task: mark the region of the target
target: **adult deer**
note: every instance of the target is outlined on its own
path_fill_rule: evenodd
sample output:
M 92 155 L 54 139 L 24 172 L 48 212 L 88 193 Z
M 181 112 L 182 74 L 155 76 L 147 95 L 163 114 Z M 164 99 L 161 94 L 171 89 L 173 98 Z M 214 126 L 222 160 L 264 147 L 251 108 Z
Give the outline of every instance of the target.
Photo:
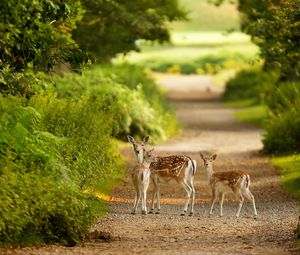
M 210 210 L 210 214 L 212 214 L 214 205 L 218 197 L 220 197 L 220 216 L 224 215 L 223 214 L 223 205 L 224 197 L 226 193 L 234 193 L 239 200 L 239 206 L 235 217 L 239 217 L 241 209 L 243 205 L 244 201 L 244 197 L 253 202 L 252 203 L 255 217 L 257 216 L 257 212 L 255 204 L 255 200 L 249 188 L 250 184 L 250 176 L 246 173 L 242 171 L 215 172 L 213 170 L 213 161 L 216 159 L 217 155 L 215 154 L 211 156 L 205 157 L 201 152 L 200 155 L 203 161 L 209 184 L 212 190 L 212 202 Z
M 192 199 L 191 204 L 190 215 L 192 215 L 194 211 L 195 191 L 193 182 L 196 171 L 196 161 L 187 156 L 183 155 L 170 155 L 172 156 L 159 157 L 157 156 L 155 161 L 150 164 L 151 175 L 151 179 L 153 183 L 154 187 L 152 195 L 152 200 L 149 214 L 154 212 L 155 197 L 156 199 L 156 205 L 157 209 L 156 213 L 159 214 L 160 212 L 160 203 L 159 180 L 160 178 L 173 179 L 185 189 L 186 195 L 185 205 L 184 206 L 181 215 L 185 215 L 187 211 L 191 199 Z M 142 141 L 135 141 L 132 136 L 127 136 L 128 140 L 133 146 L 134 152 L 139 163 L 143 156 L 145 146 L 149 140 L 149 136 L 144 137 Z
M 148 151 L 144 150 L 143 155 L 143 162 L 141 163 L 137 163 L 137 165 L 133 168 L 131 172 L 131 176 L 133 184 L 135 190 L 134 205 L 132 210 L 132 214 L 135 214 L 141 197 L 142 197 L 142 214 L 147 214 L 147 207 L 146 202 L 147 202 L 146 198 L 147 192 L 149 186 L 150 178 L 150 171 L 149 167 L 151 162 L 155 161 L 155 157 L 153 154 L 153 149 L 152 149 Z

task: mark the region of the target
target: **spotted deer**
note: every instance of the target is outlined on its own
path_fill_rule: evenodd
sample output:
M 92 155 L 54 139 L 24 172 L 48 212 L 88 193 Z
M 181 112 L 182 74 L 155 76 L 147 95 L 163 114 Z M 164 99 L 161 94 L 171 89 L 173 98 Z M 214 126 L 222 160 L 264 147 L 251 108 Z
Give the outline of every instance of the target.
M 152 149 L 148 151 L 144 150 L 142 163 L 137 163 L 135 167 L 132 169 L 131 174 L 132 182 L 134 187 L 135 193 L 134 201 L 134 205 L 131 213 L 134 214 L 136 213 L 138 205 L 141 197 L 142 199 L 142 214 L 147 214 L 147 209 L 146 200 L 147 192 L 149 185 L 151 172 L 150 174 L 150 166 L 151 162 L 155 161 L 155 157 L 153 154 L 153 149 Z
M 256 209 L 254 196 L 252 194 L 249 189 L 250 183 L 250 176 L 246 173 L 242 171 L 215 172 L 213 170 L 213 161 L 216 159 L 217 155 L 215 154 L 211 156 L 205 157 L 201 152 L 200 155 L 204 163 L 204 167 L 206 172 L 209 184 L 212 190 L 212 202 L 210 210 L 210 216 L 213 212 L 213 208 L 216 201 L 219 196 L 220 200 L 220 216 L 223 216 L 223 205 L 224 197 L 226 193 L 233 193 L 239 200 L 239 204 L 237 212 L 235 217 L 239 217 L 241 209 L 243 205 L 244 201 L 244 197 L 253 202 L 252 203 L 255 217 L 258 214 Z
M 191 200 L 191 204 L 190 215 L 192 215 L 194 211 L 195 191 L 194 185 L 193 183 L 196 170 L 196 161 L 187 156 L 183 155 L 170 155 L 172 156 L 159 157 L 157 156 L 155 161 L 150 164 L 151 178 L 154 187 L 152 195 L 152 199 L 150 211 L 149 213 L 153 213 L 155 209 L 155 197 L 156 199 L 156 205 L 157 209 L 156 214 L 160 214 L 160 200 L 159 181 L 162 177 L 162 179 L 173 179 L 185 189 L 186 195 L 185 204 L 181 215 L 185 215 Z M 134 152 L 139 163 L 143 155 L 145 146 L 149 140 L 149 136 L 147 136 L 141 141 L 135 141 L 133 137 L 127 136 L 128 140 L 133 146 Z

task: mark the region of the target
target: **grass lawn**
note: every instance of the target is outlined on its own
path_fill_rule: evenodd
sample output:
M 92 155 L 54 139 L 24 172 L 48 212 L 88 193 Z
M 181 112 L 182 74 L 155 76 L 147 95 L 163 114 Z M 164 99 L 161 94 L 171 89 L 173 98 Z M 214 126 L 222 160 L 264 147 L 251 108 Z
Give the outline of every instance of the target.
M 287 190 L 292 195 L 297 199 L 299 204 L 300 204 L 300 154 L 296 155 L 287 156 L 279 157 L 274 157 L 272 160 L 272 164 L 279 168 L 280 170 L 282 183 Z M 297 239 L 297 241 L 300 245 L 300 227 L 298 225 Z
M 257 105 L 255 101 L 256 100 L 250 99 L 246 100 L 234 101 L 226 102 L 225 104 L 226 106 L 238 108 L 242 108 L 233 115 L 239 120 L 257 125 L 258 127 L 262 127 L 264 121 L 267 116 L 268 112 L 267 106 L 263 105 Z
M 267 115 L 268 110 L 266 106 L 264 105 L 256 105 L 258 106 L 254 106 L 248 107 L 239 111 L 235 113 L 235 117 L 240 120 L 246 122 L 254 124 L 260 127 L 264 126 L 263 125 L 263 123 Z
M 289 192 L 293 195 L 300 201 L 300 154 L 296 155 L 295 155 L 280 157 L 274 157 L 272 160 L 272 164 L 280 168 L 281 172 L 281 174 L 282 182 Z
M 197 73 L 197 69 L 210 74 L 218 72 L 223 69 L 238 69 L 249 65 L 257 61 L 258 48 L 250 41 L 250 37 L 240 32 L 225 34 L 221 31 L 192 31 L 178 32 L 171 33 L 171 43 L 161 45 L 154 43 L 145 42 L 141 41 L 141 52 L 129 52 L 126 56 L 120 55 L 114 59 L 114 63 L 119 63 L 126 62 L 148 68 L 160 72 L 169 72 L 168 69 L 175 65 L 179 65 L 182 73 L 188 74 L 191 73 Z M 211 73 L 208 70 L 212 68 L 206 66 L 209 65 L 213 68 Z
M 251 42 L 249 36 L 239 32 L 228 34 L 227 35 L 220 31 L 212 31 L 208 32 L 202 31 L 189 31 L 187 32 L 173 32 L 171 35 L 171 43 L 161 45 L 153 43 L 141 42 L 141 52 L 131 52 L 126 55 L 126 57 L 120 56 L 115 60 L 120 61 L 127 61 L 131 63 L 150 62 L 170 62 L 174 64 L 182 62 L 190 62 L 194 61 L 200 57 L 212 55 L 226 58 L 236 55 L 240 58 L 249 59 L 256 58 L 259 49 L 253 44 Z

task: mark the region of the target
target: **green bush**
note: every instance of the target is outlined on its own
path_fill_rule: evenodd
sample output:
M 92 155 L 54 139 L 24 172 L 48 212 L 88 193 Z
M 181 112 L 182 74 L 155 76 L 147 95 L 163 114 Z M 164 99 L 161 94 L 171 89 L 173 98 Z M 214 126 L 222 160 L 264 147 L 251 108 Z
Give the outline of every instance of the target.
M 263 151 L 267 153 L 276 153 L 285 154 L 297 152 L 300 152 L 300 114 L 299 116 L 300 108 L 300 83 L 283 83 L 278 86 L 271 94 L 267 101 L 269 107 L 271 112 L 270 117 L 267 121 L 265 126 L 266 132 L 263 141 L 264 146 Z
M 12 96 L 6 97 L 0 96 L 0 194 L 1 198 L 0 211 L 0 245 L 33 243 L 42 242 L 58 242 L 68 244 L 73 244 L 82 239 L 87 233 L 91 224 L 101 212 L 103 205 L 99 200 L 95 202 L 92 198 L 82 192 L 82 188 L 97 188 L 101 190 L 101 184 L 116 177 L 122 168 L 119 157 L 112 143 L 110 136 L 111 131 L 109 118 L 97 110 L 97 106 L 92 100 L 82 99 L 76 101 L 57 99 L 52 96 L 45 96 L 37 95 L 28 100 Z
M 62 170 L 64 178 L 71 178 L 81 188 L 92 187 L 101 188 L 101 184 L 108 179 L 116 175 L 120 172 L 120 159 L 116 151 L 115 145 L 111 137 L 113 121 L 111 115 L 103 111 L 103 104 L 91 98 L 84 97 L 76 99 L 58 99 L 52 96 L 37 96 L 30 99 L 30 104 L 40 111 L 44 117 L 44 129 L 54 135 L 65 139 L 61 153 L 63 162 L 66 167 Z
M 244 70 L 240 72 L 233 78 L 228 81 L 226 85 L 224 96 L 224 101 L 232 101 L 244 99 L 254 99 L 258 103 L 264 101 L 270 92 L 276 80 L 276 75 L 274 74 L 266 73 L 260 70 L 255 69 L 253 70 Z
M 0 177 L 0 182 L 1 186 L 0 190 L 1 198 L 0 223 L 0 245 L 5 245 L 17 243 L 24 244 L 42 242 L 50 243 L 57 242 L 72 245 L 82 239 L 88 232 L 91 225 L 98 213 L 90 204 L 90 198 L 75 190 L 71 185 L 64 182 L 59 182 L 51 177 L 43 177 L 34 173 L 27 173 L 25 174 L 8 172 Z
M 103 213 L 105 206 L 103 202 L 92 197 L 87 194 L 108 191 L 118 177 L 122 175 L 123 164 L 118 152 L 113 136 L 125 139 L 127 134 L 143 136 L 149 134 L 158 139 L 162 139 L 174 129 L 176 122 L 173 114 L 155 83 L 140 70 L 129 66 L 120 68 L 113 72 L 113 67 L 108 67 L 103 71 L 98 68 L 85 72 L 82 76 L 70 74 L 56 80 L 56 87 L 50 90 L 32 94 L 27 98 L 0 94 L 0 194 L 1 198 L 0 211 L 0 246 L 45 242 L 49 243 L 58 242 L 65 244 L 72 245 L 81 240 L 88 232 L 91 225 L 99 215 Z
M 168 135 L 176 130 L 176 121 L 173 113 L 162 98 L 161 93 L 151 80 L 141 76 L 147 76 L 140 70 L 130 69 L 121 71 L 110 68 L 111 72 L 109 75 L 107 70 L 103 72 L 99 67 L 87 71 L 81 76 L 70 74 L 56 80 L 56 87 L 55 92 L 60 98 L 73 97 L 77 98 L 84 97 L 90 98 L 97 102 L 98 107 L 109 116 L 113 116 L 113 136 L 124 140 L 128 134 L 140 136 L 151 135 L 154 140 L 165 139 Z M 126 75 L 134 78 L 125 78 Z M 130 71 L 133 70 L 132 75 L 129 75 Z
M 160 125 L 164 132 L 162 139 L 168 136 L 173 134 L 178 131 L 178 124 L 176 119 L 175 114 L 168 101 L 158 86 L 153 78 L 148 74 L 146 70 L 140 67 L 132 65 L 126 64 L 121 64 L 123 65 L 118 65 L 102 67 L 101 68 L 107 77 L 108 75 L 113 81 L 126 86 L 133 91 L 140 89 L 142 93 L 141 95 L 144 100 L 146 100 L 154 111 L 157 124 L 155 125 Z

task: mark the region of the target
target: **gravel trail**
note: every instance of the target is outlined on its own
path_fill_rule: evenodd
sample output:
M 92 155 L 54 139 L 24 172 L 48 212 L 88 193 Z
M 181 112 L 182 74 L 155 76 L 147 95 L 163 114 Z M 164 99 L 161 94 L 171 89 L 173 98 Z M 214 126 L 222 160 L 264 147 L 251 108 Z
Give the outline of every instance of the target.
M 159 155 L 169 155 L 177 153 L 182 153 L 190 156 L 197 161 L 197 172 L 195 178 L 196 197 L 195 212 L 194 216 L 179 216 L 184 202 L 184 190 L 174 182 L 161 183 L 162 205 L 161 214 L 157 215 L 130 215 L 133 199 L 133 189 L 129 178 L 125 179 L 114 191 L 110 204 L 111 212 L 105 217 L 99 220 L 93 228 L 94 234 L 90 240 L 74 247 L 48 246 L 24 248 L 6 252 L 6 254 L 27 255 L 53 255 L 64 254 L 69 255 L 126 254 L 186 254 L 212 255 L 219 254 L 262 254 L 266 255 L 271 254 L 300 254 L 300 246 L 295 244 L 295 230 L 299 213 L 296 201 L 290 197 L 280 184 L 280 178 L 276 169 L 270 165 L 268 158 L 260 156 L 262 130 L 251 125 L 239 122 L 232 117 L 234 110 L 223 105 L 220 100 L 222 90 L 218 87 L 214 86 L 210 77 L 188 76 L 164 76 L 159 79 L 160 84 L 168 90 L 167 94 L 175 110 L 183 129 L 182 133 L 155 148 Z M 251 177 L 251 184 L 250 188 L 256 200 L 258 217 L 254 220 L 251 203 L 244 203 L 239 220 L 234 216 L 239 203 L 231 196 L 227 196 L 223 205 L 224 216 L 219 218 L 219 207 L 217 203 L 213 215 L 209 216 L 210 199 L 211 195 L 204 173 L 204 168 L 199 156 L 198 151 L 218 154 L 214 167 L 214 171 L 240 170 L 248 172 Z M 131 147 L 124 150 L 129 163 L 135 160 Z

